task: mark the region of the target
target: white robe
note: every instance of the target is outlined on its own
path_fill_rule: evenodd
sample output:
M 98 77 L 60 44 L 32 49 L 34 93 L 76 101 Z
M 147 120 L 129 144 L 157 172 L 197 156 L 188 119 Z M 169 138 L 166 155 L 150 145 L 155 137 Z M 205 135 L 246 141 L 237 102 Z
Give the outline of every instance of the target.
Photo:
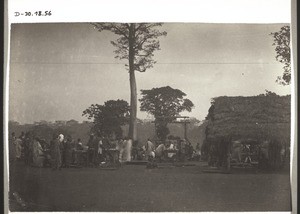
M 100 154 L 104 153 L 103 152 L 102 147 L 103 144 L 101 139 L 98 143 L 98 149 L 97 153 Z
M 124 146 L 123 155 L 122 158 L 123 156 L 123 161 L 131 161 L 131 156 L 132 144 L 132 140 L 131 139 L 129 140 L 125 140 L 124 142 Z

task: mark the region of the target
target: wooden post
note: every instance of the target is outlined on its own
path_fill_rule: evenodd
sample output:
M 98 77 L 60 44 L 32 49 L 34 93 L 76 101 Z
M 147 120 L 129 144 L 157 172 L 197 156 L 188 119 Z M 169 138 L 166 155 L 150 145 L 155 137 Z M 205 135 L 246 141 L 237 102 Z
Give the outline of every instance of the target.
M 187 139 L 187 124 L 185 119 L 184 124 L 184 138 Z
M 187 124 L 191 122 L 186 119 L 190 117 L 185 116 L 181 116 L 167 117 L 159 116 L 161 117 L 156 117 L 159 118 L 165 119 L 167 118 L 172 119 L 181 118 L 185 119 L 182 121 L 172 121 L 167 123 L 176 123 L 183 124 L 184 126 L 184 138 L 187 139 Z M 155 132 L 156 130 L 156 118 L 155 121 L 151 122 L 154 123 L 155 127 Z
M 231 144 L 230 140 L 227 144 L 227 171 L 230 171 L 231 167 L 230 160 L 231 162 Z

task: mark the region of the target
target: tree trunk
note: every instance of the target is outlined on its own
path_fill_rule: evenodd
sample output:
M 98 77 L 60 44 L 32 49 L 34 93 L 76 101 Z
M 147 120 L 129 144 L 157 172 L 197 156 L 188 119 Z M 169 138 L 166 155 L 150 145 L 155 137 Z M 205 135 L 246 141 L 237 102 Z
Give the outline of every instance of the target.
M 133 46 L 134 48 L 134 31 L 135 26 L 134 24 L 130 24 L 129 33 L 129 69 L 130 89 L 131 92 L 130 97 L 131 95 L 130 102 L 130 117 L 129 132 L 129 136 L 133 141 L 137 140 L 137 118 L 136 120 L 137 112 L 137 89 L 135 76 L 134 61 L 134 51 Z

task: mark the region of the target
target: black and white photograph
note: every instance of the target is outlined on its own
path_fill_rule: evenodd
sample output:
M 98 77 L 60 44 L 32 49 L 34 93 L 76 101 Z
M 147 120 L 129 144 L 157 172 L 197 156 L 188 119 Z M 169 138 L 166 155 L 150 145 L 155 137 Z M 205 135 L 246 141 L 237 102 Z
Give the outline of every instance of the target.
M 89 23 L 14 23 L 10 28 L 9 112 L 8 116 L 9 150 L 9 210 L 13 212 L 53 211 L 118 212 L 200 212 L 291 211 L 291 184 L 290 180 L 291 158 L 291 40 L 290 23 L 262 24 L 170 23 L 138 23 L 93 22 Z
M 76 211 L 120 212 L 132 211 L 139 212 L 194 211 L 291 211 L 290 157 L 291 87 L 290 25 L 286 23 L 280 24 L 219 24 L 197 23 L 28 23 L 30 24 L 11 24 L 9 91 L 9 206 L 10 211 Z

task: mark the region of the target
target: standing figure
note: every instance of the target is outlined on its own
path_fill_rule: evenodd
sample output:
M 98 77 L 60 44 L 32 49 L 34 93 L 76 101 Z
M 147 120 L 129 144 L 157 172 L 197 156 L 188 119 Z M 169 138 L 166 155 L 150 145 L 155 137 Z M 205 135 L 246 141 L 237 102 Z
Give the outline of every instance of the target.
M 54 137 L 51 143 L 52 157 L 53 161 L 52 166 L 53 170 L 60 169 L 61 169 L 62 160 L 61 151 L 61 145 L 64 139 L 64 137 L 61 133 L 58 137 Z
M 30 143 L 30 139 L 29 132 L 26 132 L 24 139 L 23 145 L 24 153 L 24 160 L 26 165 L 29 165 L 30 161 L 30 149 L 29 147 Z
M 119 139 L 117 144 L 116 148 L 119 152 L 119 162 L 121 163 L 123 160 L 124 144 L 125 140 L 121 139 Z
M 234 159 L 237 163 L 241 163 L 242 159 L 242 147 L 243 149 L 241 142 L 237 140 L 236 141 L 232 141 L 232 150 L 231 154 L 232 152 L 231 157 L 233 161 Z
M 259 150 L 259 168 L 263 168 L 264 169 L 268 167 L 269 165 L 269 153 L 270 141 L 268 140 L 263 140 L 261 144 Z
M 209 166 L 213 166 L 213 167 L 217 166 L 218 160 L 218 154 L 217 147 L 215 143 L 211 143 L 209 147 L 208 156 L 208 164 Z
M 99 162 L 102 162 L 103 160 L 103 143 L 101 135 L 98 141 L 97 156 L 97 160 L 98 158 Z
M 31 165 L 33 164 L 34 150 L 34 136 L 31 132 L 30 134 L 29 143 L 29 164 Z
M 94 166 L 98 165 L 99 161 L 98 153 L 99 149 L 99 142 L 100 138 L 98 136 L 94 136 L 94 138 L 92 142 L 93 152 L 93 158 L 92 162 Z
M 250 154 L 250 145 L 246 144 L 244 147 L 245 153 L 245 157 L 246 155 L 244 162 L 245 163 L 251 163 L 252 162 Z
M 186 146 L 186 155 L 188 160 L 191 160 L 193 155 L 194 150 L 192 145 L 190 141 L 187 141 Z
M 134 142 L 133 140 L 132 151 L 132 160 L 137 160 L 138 156 L 138 145 L 139 143 L 136 139 Z
M 128 138 L 127 139 L 126 141 L 125 139 L 124 145 L 123 160 L 125 162 L 131 161 L 131 154 L 132 150 L 131 152 L 132 146 L 132 139 Z
M 66 168 L 69 168 L 72 162 L 72 142 L 71 138 L 68 138 L 65 143 L 64 146 L 64 163 Z
M 95 144 L 94 146 L 95 142 L 95 138 L 94 134 L 90 134 L 90 136 L 89 140 L 87 144 L 88 148 L 88 161 L 89 163 L 87 164 L 94 164 L 95 160 Z
M 200 143 L 197 143 L 196 146 L 195 151 L 196 149 L 196 153 L 195 156 L 196 154 L 196 159 L 199 161 L 201 157 L 201 148 Z
M 39 138 L 36 137 L 33 141 L 33 153 L 32 151 L 33 157 L 33 166 L 39 167 L 43 167 L 44 158 L 43 155 L 43 150 L 41 145 L 39 141 Z
M 180 160 L 184 162 L 186 160 L 187 148 L 187 143 L 185 139 L 184 139 L 180 141 L 180 147 L 179 156 Z
M 73 152 L 73 156 L 74 164 L 77 165 L 82 164 L 83 162 L 83 158 L 81 154 L 80 156 L 82 149 L 83 151 L 83 144 L 80 138 L 79 137 L 76 144 L 75 142 L 75 147 Z

